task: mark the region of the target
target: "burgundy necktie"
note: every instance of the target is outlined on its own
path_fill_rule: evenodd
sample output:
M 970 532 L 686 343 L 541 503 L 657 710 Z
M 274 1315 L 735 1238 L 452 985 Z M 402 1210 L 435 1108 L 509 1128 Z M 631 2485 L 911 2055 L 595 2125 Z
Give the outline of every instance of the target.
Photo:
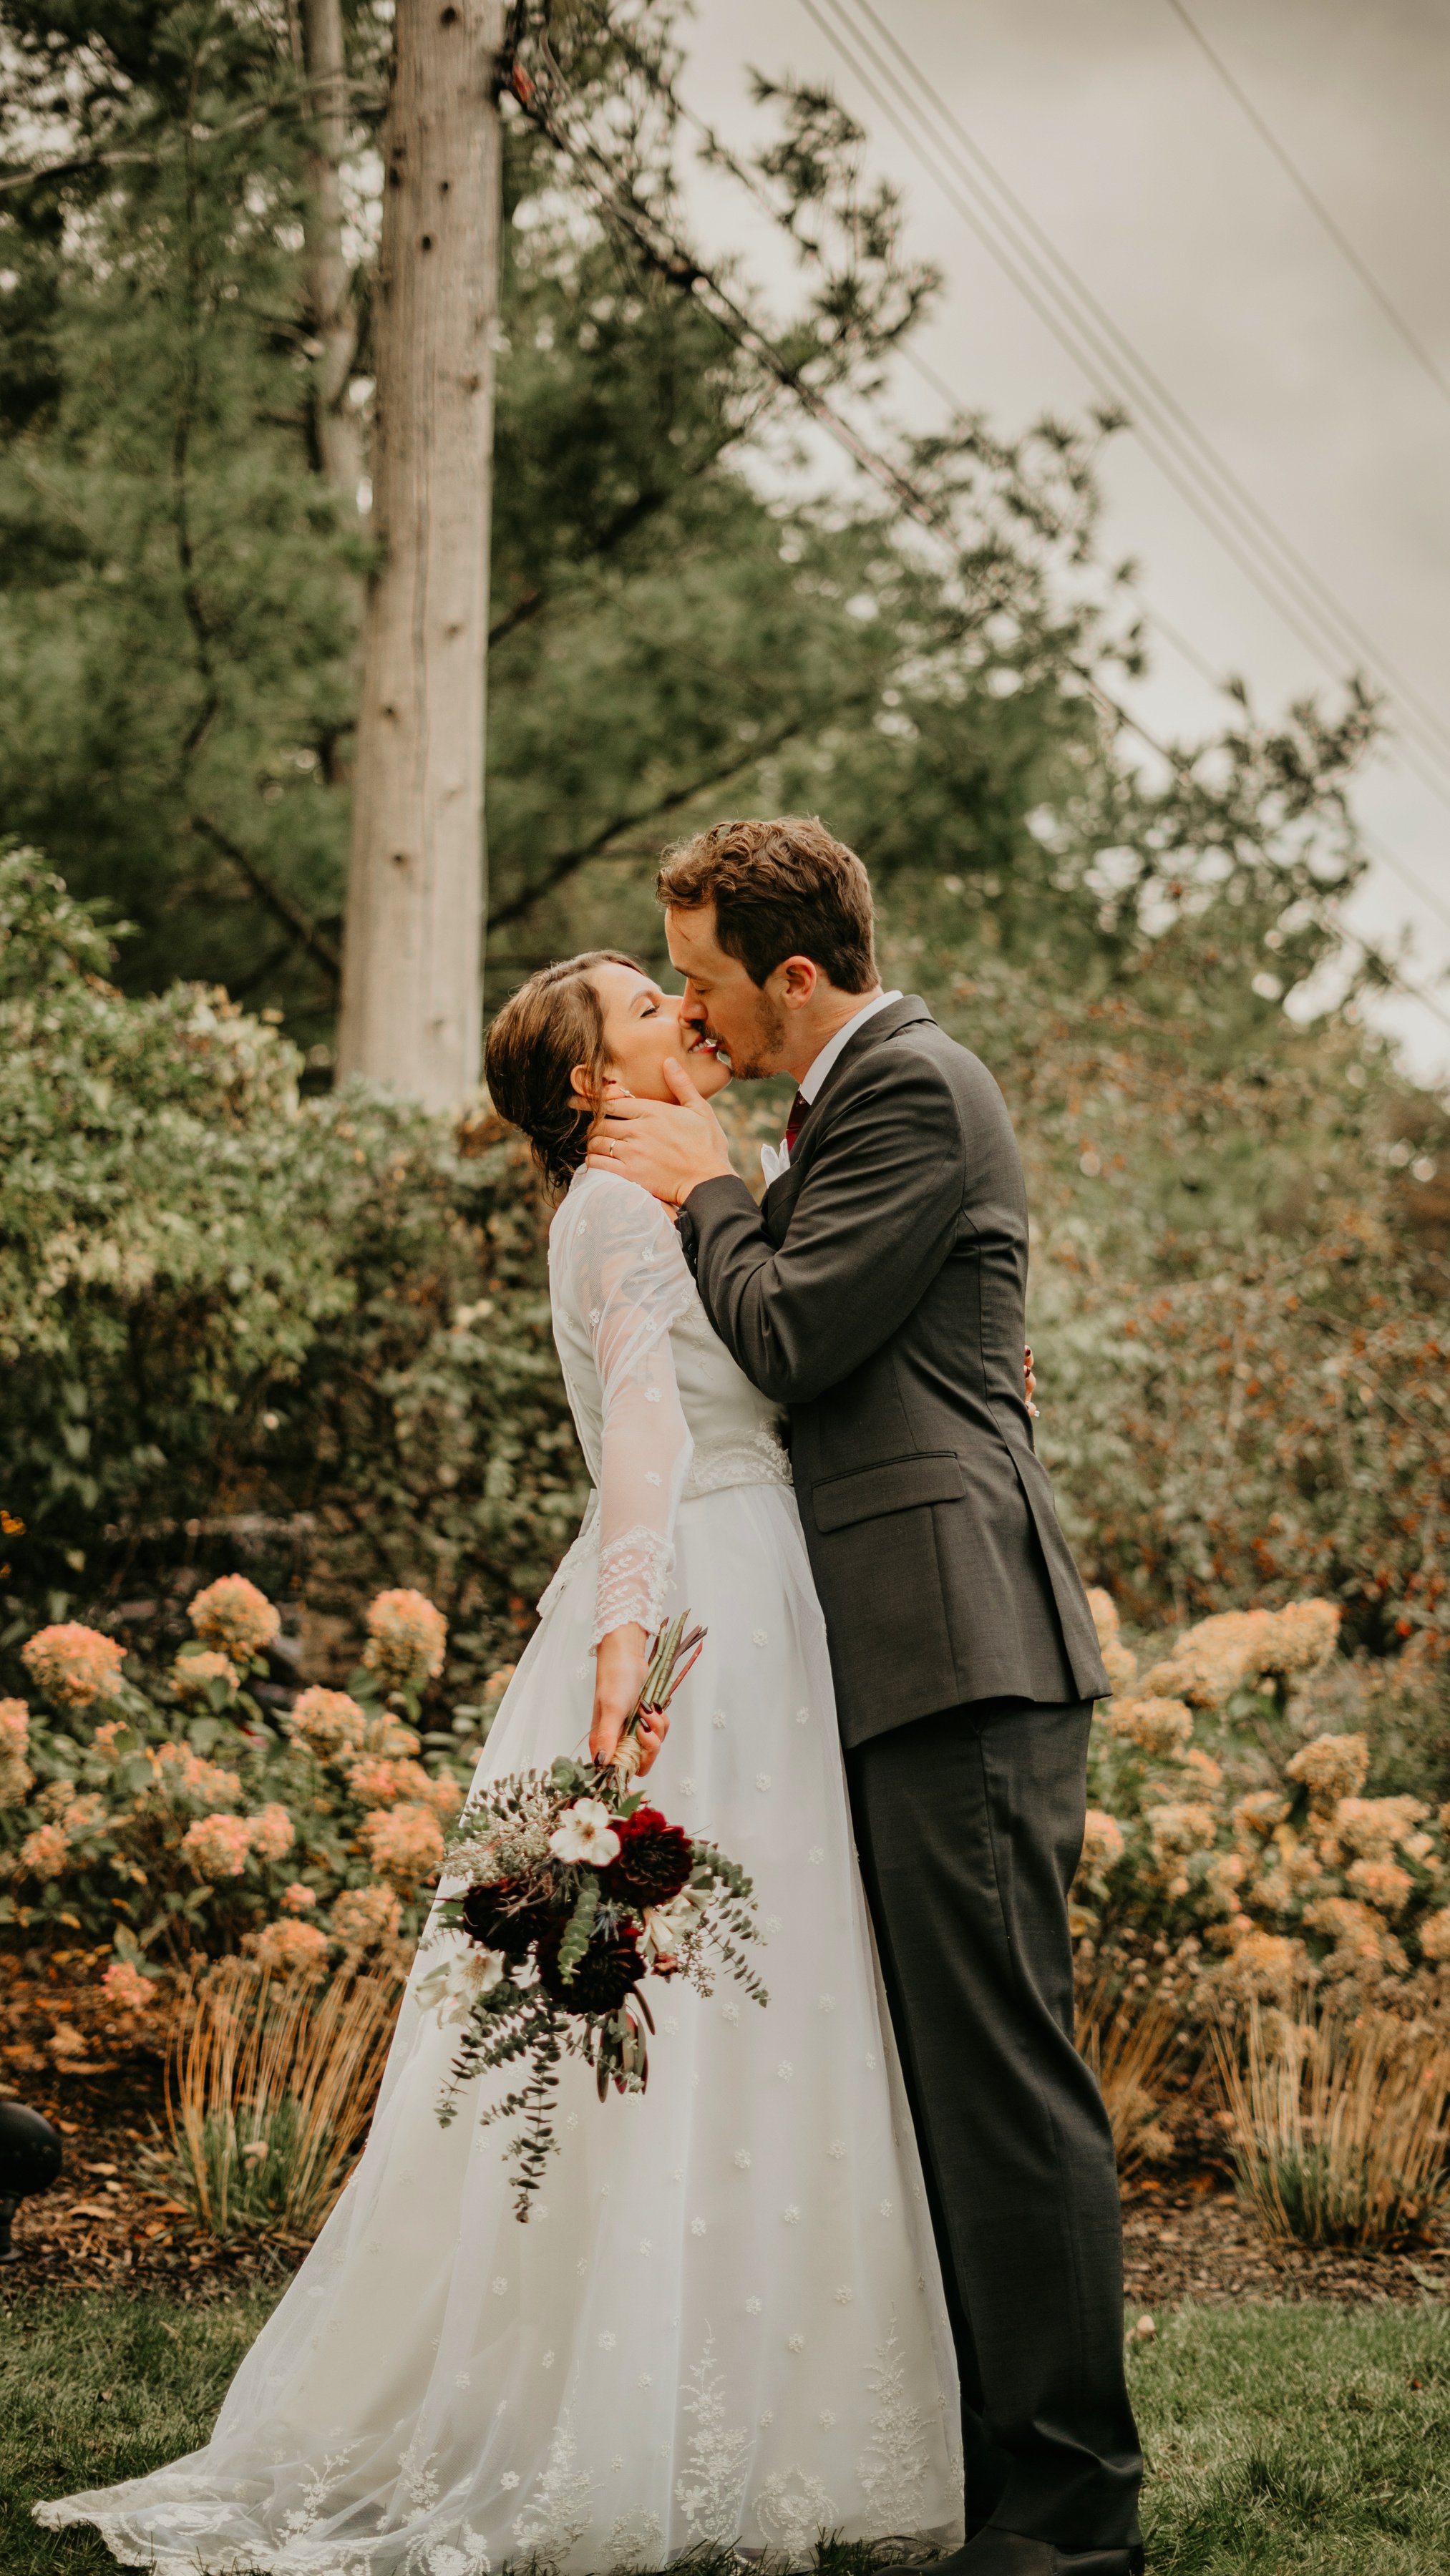
M 791 1106 L 785 1131 L 785 1145 L 788 1153 L 793 1151 L 799 1130 L 806 1116 L 810 1104 L 798 1089 Z

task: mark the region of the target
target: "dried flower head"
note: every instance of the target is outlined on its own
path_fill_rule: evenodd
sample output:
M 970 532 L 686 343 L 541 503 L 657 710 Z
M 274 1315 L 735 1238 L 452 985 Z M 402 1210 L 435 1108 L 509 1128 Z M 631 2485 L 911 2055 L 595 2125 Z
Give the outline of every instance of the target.
M 373 1868 L 404 1890 L 411 1891 L 435 1876 L 444 1858 L 442 1829 L 431 1807 L 421 1804 L 405 1804 L 369 1814 L 359 1835 Z
M 1114 1817 L 1102 1810 L 1089 1809 L 1086 1816 L 1081 1863 L 1082 1869 L 1091 1875 L 1102 1876 L 1112 1870 L 1122 1858 L 1125 1848 L 1125 1838 L 1122 1827 Z
M 206 1646 L 219 1650 L 243 1667 L 270 1645 L 280 1631 L 280 1614 L 261 1591 L 246 1578 L 235 1574 L 220 1578 L 196 1594 L 189 1605 L 188 1615 L 197 1634 Z
M 1118 1639 L 1114 1636 L 1101 1645 L 1101 1653 L 1103 1664 L 1113 1691 L 1121 1697 L 1130 1694 L 1137 1677 L 1137 1657 Z
M 1103 1588 L 1090 1588 L 1086 1596 L 1094 1624 L 1100 1649 L 1105 1647 L 1119 1635 L 1119 1619 L 1117 1609 L 1111 1595 Z
M 276 1974 L 314 1970 L 325 1964 L 330 1946 L 327 1934 L 319 1927 L 293 1920 L 279 1919 L 243 1937 L 243 1946 L 262 1968 Z
M 115 1960 L 108 1965 L 100 1980 L 101 1990 L 108 2002 L 120 2010 L 128 2012 L 144 2012 L 156 2002 L 158 1988 L 156 1983 L 128 1960 Z
M 1190 1746 L 1180 1756 L 1181 1767 L 1192 1775 L 1204 1791 L 1211 1792 L 1221 1787 L 1223 1776 L 1221 1766 L 1202 1748 Z
M 391 1759 L 363 1756 L 350 1764 L 347 1771 L 348 1787 L 355 1800 L 365 1807 L 393 1807 L 405 1801 L 427 1801 L 432 1784 L 428 1774 L 421 1764 L 411 1759 Z
M 363 1658 L 366 1668 L 376 1673 L 385 1688 L 419 1689 L 442 1670 L 448 1625 L 436 1607 L 417 1590 L 403 1588 L 381 1592 L 370 1605 L 366 1619 L 370 1639 Z
M 1180 1753 L 1188 1744 L 1194 1724 L 1190 1709 L 1180 1700 L 1148 1695 L 1124 1701 L 1110 1702 L 1108 1722 L 1115 1733 L 1130 1740 L 1152 1756 L 1162 1758 Z
M 182 1837 L 182 1848 L 198 1878 L 215 1883 L 240 1876 L 245 1868 L 251 1845 L 251 1832 L 248 1820 L 235 1815 L 213 1814 L 193 1822 Z
M 1392 1915 L 1400 1912 L 1412 1893 L 1414 1883 L 1409 1873 L 1392 1860 L 1363 1858 L 1355 1861 L 1346 1872 L 1347 1883 L 1354 1893 L 1381 1912 Z
M 33 1782 L 33 1774 L 27 1760 L 29 1745 L 29 1714 L 26 1704 L 18 1698 L 0 1699 L 0 1808 L 22 1804 Z
M 1239 1852 L 1216 1853 L 1208 1863 L 1204 1877 L 1204 1884 L 1212 1903 L 1225 1915 L 1234 1915 L 1238 1906 L 1238 1891 L 1247 1873 L 1247 1863 Z
M 288 1732 L 321 1759 L 329 1760 L 356 1750 L 362 1745 L 367 1729 L 366 1713 L 348 1694 L 313 1685 L 298 1695 L 285 1722 Z
M 216 1651 L 204 1649 L 196 1653 L 177 1655 L 172 1668 L 172 1684 L 178 1695 L 185 1700 L 204 1703 L 209 1702 L 211 1687 L 214 1683 L 224 1684 L 229 1693 L 238 1687 L 239 1675 L 227 1655 Z
M 1258 2001 L 1287 2004 L 1296 1988 L 1301 1988 L 1312 1979 L 1312 1966 L 1302 1941 L 1252 1927 L 1237 1937 L 1228 1960 L 1211 1974 L 1211 1982 L 1219 1993 L 1239 2003 Z
M 1419 1933 L 1420 1947 L 1424 1958 L 1436 1962 L 1450 1961 L 1450 1906 L 1442 1906 L 1426 1916 L 1421 1923 Z
M 1216 1837 L 1217 1820 L 1211 1807 L 1198 1802 L 1168 1801 L 1151 1808 L 1146 1819 L 1157 1858 L 1163 1862 L 1173 1855 L 1186 1855 L 1211 1848 Z
M 286 1912 L 295 1916 L 304 1916 L 316 1907 L 317 1899 L 316 1891 L 304 1882 L 294 1881 L 283 1890 L 279 1902 Z
M 375 1945 L 395 1939 L 400 1926 L 401 1910 L 398 1896 L 388 1887 L 375 1885 L 346 1891 L 336 1899 L 329 1919 L 333 1935 L 347 1953 L 354 1956 Z
M 1342 1798 L 1357 1796 L 1368 1771 L 1369 1749 L 1367 1736 L 1356 1733 L 1339 1735 L 1321 1734 L 1295 1754 L 1286 1766 L 1286 1776 L 1305 1785 L 1315 1806 L 1334 1808 Z
M 1230 1813 L 1236 1840 L 1242 1848 L 1251 1849 L 1260 1838 L 1267 1838 L 1289 1815 L 1289 1802 L 1280 1793 L 1270 1790 L 1259 1790 L 1248 1793 L 1236 1801 Z
M 214 1810 L 233 1807 L 240 1801 L 242 1784 L 238 1774 L 208 1762 L 185 1743 L 168 1740 L 148 1753 L 155 1790 L 173 1804 L 181 1799 Z
M 1397 1843 L 1403 1846 L 1430 1811 L 1425 1804 L 1411 1796 L 1402 1795 L 1372 1799 L 1343 1797 L 1336 1807 L 1334 1819 L 1336 1835 L 1344 1847 L 1370 1860 L 1389 1859 Z
M 80 1623 L 69 1622 L 48 1626 L 31 1637 L 22 1648 L 22 1659 L 38 1684 L 58 1706 L 75 1712 L 89 1707 L 96 1699 L 112 1697 L 118 1686 L 125 1657 L 123 1645 Z
M 250 1819 L 249 1826 L 252 1850 L 262 1859 L 274 1861 L 284 1857 L 292 1848 L 296 1837 L 292 1818 L 285 1806 L 274 1802 L 265 1807 Z
M 69 1839 L 63 1825 L 52 1822 L 36 1828 L 21 1843 L 17 1857 L 18 1871 L 42 1880 L 53 1880 L 62 1875 L 68 1864 L 70 1853 Z

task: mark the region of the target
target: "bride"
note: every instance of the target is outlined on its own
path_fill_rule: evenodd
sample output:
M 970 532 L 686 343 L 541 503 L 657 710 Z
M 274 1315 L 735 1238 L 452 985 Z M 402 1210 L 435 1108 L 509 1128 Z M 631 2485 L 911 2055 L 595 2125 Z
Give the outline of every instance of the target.
M 486 1064 L 494 1103 L 523 1129 L 560 1200 L 549 1234 L 553 1328 L 594 1494 L 496 1720 L 478 1777 L 544 1766 L 588 1737 L 596 1758 L 610 1757 L 643 1678 L 647 1634 L 677 1606 L 708 1626 L 703 1658 L 644 1752 L 670 1820 L 721 1844 L 755 1877 L 769 2009 L 665 1988 L 647 2094 L 598 2103 L 589 2069 L 566 2061 L 559 2101 L 559 2152 L 527 2227 L 516 2222 L 502 2132 L 462 2112 L 445 2132 L 434 2110 L 458 2035 L 407 1994 L 365 2154 L 320 2237 L 232 2383 L 208 2446 L 152 2476 L 36 2507 L 44 2524 L 92 2523 L 118 2560 L 174 2576 L 215 2569 L 309 2576 L 472 2576 L 531 2560 L 584 2576 L 658 2567 L 702 2542 L 808 2561 L 818 2534 L 959 2542 L 962 2476 L 955 2368 L 919 2174 L 853 1852 L 827 1652 L 776 1417 L 712 1335 L 665 1210 L 629 1180 L 582 1168 L 590 1122 L 611 1086 L 665 1099 L 664 1058 L 683 1053 L 677 1003 L 626 957 L 597 951 L 534 975 L 493 1023 Z M 704 1094 L 729 1080 L 709 1046 L 694 1048 L 690 1069 Z

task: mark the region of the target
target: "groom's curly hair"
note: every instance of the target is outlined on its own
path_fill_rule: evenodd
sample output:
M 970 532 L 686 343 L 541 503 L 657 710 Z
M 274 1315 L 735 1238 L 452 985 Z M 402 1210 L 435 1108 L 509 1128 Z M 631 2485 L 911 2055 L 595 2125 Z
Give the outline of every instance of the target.
M 505 1003 L 491 1024 L 485 1046 L 485 1080 L 494 1109 L 528 1136 L 536 1163 L 555 1192 L 562 1192 L 585 1156 L 591 1115 L 574 1093 L 570 1076 L 575 1065 L 587 1066 L 591 1088 L 600 1094 L 609 1069 L 602 1005 L 589 971 L 607 962 L 645 972 L 637 960 L 621 952 L 598 948 L 536 971 Z
M 664 907 L 692 912 L 713 903 L 718 946 L 742 963 L 758 988 L 787 957 L 801 954 L 814 962 L 837 989 L 848 993 L 867 992 L 877 981 L 870 882 L 860 857 L 829 833 L 818 817 L 788 816 L 721 822 L 664 851 L 656 880 L 657 897 Z

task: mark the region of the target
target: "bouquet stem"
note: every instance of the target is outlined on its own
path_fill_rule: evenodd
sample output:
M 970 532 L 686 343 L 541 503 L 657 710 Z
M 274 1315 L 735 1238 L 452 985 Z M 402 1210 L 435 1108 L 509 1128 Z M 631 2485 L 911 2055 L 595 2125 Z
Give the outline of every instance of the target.
M 684 1612 L 659 1630 L 650 1645 L 650 1658 L 638 1700 L 626 1723 L 610 1767 L 622 1787 L 627 1787 L 639 1769 L 642 1754 L 638 1731 L 641 1718 L 664 1713 L 703 1649 L 705 1630 L 698 1626 L 687 1629 L 688 1612 Z

